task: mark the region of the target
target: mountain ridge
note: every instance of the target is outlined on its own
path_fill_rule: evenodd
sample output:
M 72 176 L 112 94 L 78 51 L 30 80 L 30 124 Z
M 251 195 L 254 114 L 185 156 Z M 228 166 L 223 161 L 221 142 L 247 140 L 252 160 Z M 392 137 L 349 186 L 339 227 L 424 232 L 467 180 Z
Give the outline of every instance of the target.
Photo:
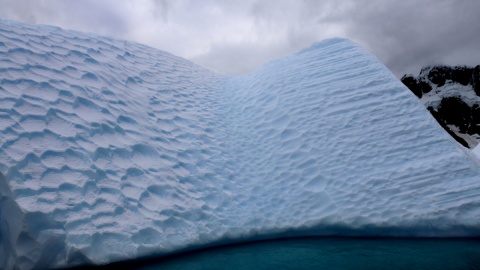
M 402 83 L 406 86 L 417 96 L 438 122 L 454 139 L 465 147 L 473 149 L 480 141 L 480 64 L 474 67 L 468 66 L 429 66 L 422 68 L 418 76 L 410 75 L 412 74 L 404 75 L 401 79 Z

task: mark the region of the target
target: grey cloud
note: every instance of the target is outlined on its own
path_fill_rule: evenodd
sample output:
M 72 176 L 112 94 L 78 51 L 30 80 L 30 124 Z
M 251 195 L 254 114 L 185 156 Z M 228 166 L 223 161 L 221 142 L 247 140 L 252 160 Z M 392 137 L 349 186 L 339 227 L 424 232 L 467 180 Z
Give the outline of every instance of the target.
M 333 1 L 305 1 L 301 3 L 297 1 L 280 0 L 268 1 L 256 1 L 248 2 L 248 6 L 244 11 L 243 16 L 250 19 L 252 30 L 238 35 L 245 35 L 241 41 L 234 42 L 211 42 L 208 52 L 190 59 L 196 62 L 218 72 L 230 74 L 244 73 L 252 70 L 270 60 L 295 52 L 323 39 L 337 36 L 338 32 L 331 29 L 338 29 L 335 24 L 339 24 L 329 18 L 344 8 L 344 4 L 337 4 Z M 228 13 L 232 12 L 231 6 L 223 6 L 224 12 Z
M 168 23 L 168 18 L 169 12 L 172 7 L 172 3 L 170 1 L 166 0 L 154 0 L 154 5 L 155 7 L 153 11 L 155 17 L 160 17 L 163 22 L 164 23 Z
M 43 1 L 16 0 L 1 0 L 0 3 L 1 8 L 0 11 L 0 17 L 15 20 L 32 23 L 42 23 L 42 17 L 53 17 L 55 13 L 55 8 L 44 4 Z
M 96 1 L 92 0 L 72 1 L 51 0 L 47 1 L 41 0 L 37 1 L 27 0 L 0 0 L 0 17 L 20 21 L 38 24 L 51 24 L 71 29 L 96 33 L 114 36 L 119 36 L 129 30 L 128 20 L 123 19 L 128 15 L 128 11 L 121 5 L 115 5 L 116 1 Z
M 128 11 L 124 9 L 121 5 L 115 5 L 115 1 L 105 1 L 84 0 L 80 1 L 62 1 L 60 5 L 63 13 L 71 17 L 68 20 L 74 22 L 77 27 L 83 29 L 89 29 L 86 31 L 96 32 L 102 34 L 107 34 L 113 36 L 120 36 L 124 33 L 130 31 L 128 21 L 124 19 L 128 15 Z
M 422 66 L 434 64 L 456 65 L 460 64 L 475 65 L 480 64 L 478 49 L 480 45 L 480 15 L 480 1 L 472 0 L 314 0 L 293 1 L 289 0 L 265 0 L 223 1 L 207 0 L 203 1 L 189 0 L 182 1 L 162 0 L 104 0 L 100 1 L 88 0 L 79 1 L 41 0 L 0 0 L 0 17 L 33 23 L 53 24 L 66 28 L 109 35 L 114 37 L 132 40 L 162 49 L 187 58 L 216 71 L 229 74 L 245 73 L 268 61 L 304 48 L 317 41 L 337 36 L 349 38 L 370 50 L 399 77 L 406 73 L 418 73 Z
M 421 1 L 405 0 L 403 1 L 358 1 L 355 10 L 346 21 L 347 35 L 363 44 L 375 54 L 399 77 L 406 73 L 418 73 L 421 67 L 434 64 L 458 65 L 462 64 L 473 65 L 480 64 L 480 55 L 478 51 L 480 44 L 480 18 L 478 14 L 480 7 L 480 1 L 427 0 Z
M 258 67 L 279 56 L 295 52 L 295 50 L 287 46 L 260 46 L 254 43 L 241 43 L 243 44 L 232 43 L 228 44 L 223 43 L 212 45 L 208 53 L 192 58 L 191 60 L 205 67 L 220 73 L 223 74 L 241 74 L 249 72 Z

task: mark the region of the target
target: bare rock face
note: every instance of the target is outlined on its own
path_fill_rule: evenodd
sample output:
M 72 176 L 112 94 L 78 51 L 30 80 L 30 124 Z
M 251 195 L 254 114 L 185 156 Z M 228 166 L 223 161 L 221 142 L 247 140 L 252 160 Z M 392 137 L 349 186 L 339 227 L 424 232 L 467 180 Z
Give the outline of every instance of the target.
M 423 93 L 427 93 L 431 91 L 432 87 L 427 82 L 418 80 L 412 76 L 408 75 L 409 76 L 405 75 L 402 79 L 402 81 L 417 97 L 421 98 Z
M 442 127 L 456 140 L 464 146 L 468 148 L 474 148 L 480 141 L 480 65 L 475 67 L 459 66 L 452 67 L 446 66 L 436 66 L 423 68 L 418 76 L 408 75 L 403 76 L 401 80 L 425 105 Z
M 473 86 L 475 92 L 479 97 L 480 95 L 480 65 L 478 65 L 473 69 L 471 81 L 471 85 Z

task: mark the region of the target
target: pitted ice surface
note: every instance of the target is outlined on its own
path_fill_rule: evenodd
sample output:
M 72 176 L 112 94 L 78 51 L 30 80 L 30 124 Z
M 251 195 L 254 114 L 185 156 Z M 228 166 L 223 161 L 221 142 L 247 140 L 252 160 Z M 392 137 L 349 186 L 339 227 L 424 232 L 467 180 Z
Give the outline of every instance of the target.
M 294 54 L 269 63 L 249 74 L 238 76 L 221 76 L 174 55 L 136 43 L 51 27 L 0 21 L 0 269 L 58 268 L 88 263 L 101 264 L 153 254 L 164 254 L 194 247 L 275 237 L 310 235 L 400 236 L 480 236 L 480 167 L 477 159 L 454 141 L 435 121 L 419 101 L 372 55 L 352 42 L 344 39 L 326 40 Z

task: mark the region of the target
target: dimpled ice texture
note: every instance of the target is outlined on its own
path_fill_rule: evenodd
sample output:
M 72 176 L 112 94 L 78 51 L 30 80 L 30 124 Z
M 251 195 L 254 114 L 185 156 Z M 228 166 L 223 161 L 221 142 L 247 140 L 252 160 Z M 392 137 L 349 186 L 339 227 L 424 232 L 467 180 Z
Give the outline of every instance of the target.
M 57 268 L 89 263 L 98 264 L 155 254 L 164 254 L 208 245 L 277 237 L 310 235 L 381 236 L 480 236 L 480 166 L 474 156 L 455 142 L 435 121 L 419 101 L 372 55 L 354 43 L 344 39 L 326 40 L 289 56 L 273 61 L 246 75 L 222 76 L 168 53 L 136 43 L 51 27 L 0 21 L 0 269 Z

